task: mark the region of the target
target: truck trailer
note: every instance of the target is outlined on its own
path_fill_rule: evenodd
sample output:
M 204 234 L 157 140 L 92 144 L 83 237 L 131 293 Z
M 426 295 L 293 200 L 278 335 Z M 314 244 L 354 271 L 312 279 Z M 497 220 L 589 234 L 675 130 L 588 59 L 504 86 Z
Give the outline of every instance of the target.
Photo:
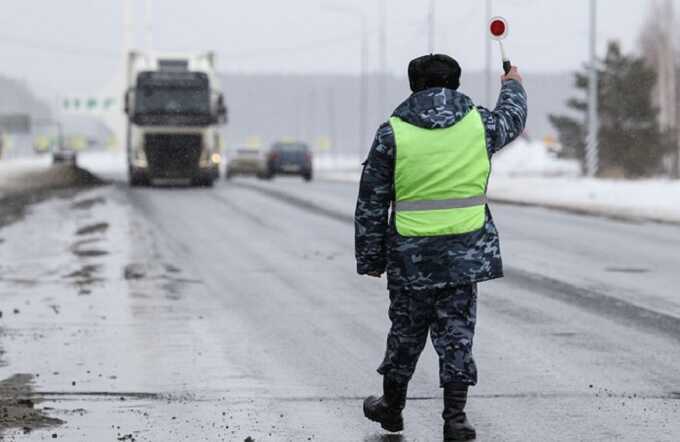
M 213 53 L 194 55 L 172 54 L 154 55 L 131 51 L 128 58 L 127 89 L 125 96 L 125 112 L 127 116 L 127 157 L 129 182 L 131 186 L 149 185 L 158 182 L 172 182 L 183 181 L 191 184 L 211 186 L 219 176 L 222 143 L 220 129 L 227 121 L 227 112 L 215 68 L 215 58 Z

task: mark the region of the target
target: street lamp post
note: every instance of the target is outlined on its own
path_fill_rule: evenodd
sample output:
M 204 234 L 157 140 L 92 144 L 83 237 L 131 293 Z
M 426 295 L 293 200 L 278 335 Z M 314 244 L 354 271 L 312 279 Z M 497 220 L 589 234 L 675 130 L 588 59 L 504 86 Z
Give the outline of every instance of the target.
M 493 106 L 491 95 L 492 97 L 492 43 L 490 38 L 486 37 L 485 33 L 485 40 L 486 48 L 485 52 L 486 58 L 485 77 L 485 97 L 486 105 L 490 107 Z M 492 0 L 486 0 L 486 14 L 484 26 L 485 30 L 492 18 Z
M 153 0 L 145 0 L 145 40 L 146 52 L 151 53 L 153 49 L 153 27 L 152 23 L 153 19 Z
M 436 26 L 435 11 L 436 5 L 435 0 L 430 0 L 429 12 L 428 17 L 428 48 L 430 53 L 433 54 L 435 51 L 435 44 Z
M 362 11 L 332 4 L 326 5 L 327 9 L 331 10 L 335 12 L 351 16 L 359 20 L 361 28 L 360 65 L 358 120 L 357 152 L 361 160 L 366 152 L 365 138 L 366 130 L 367 109 L 368 105 L 367 94 L 368 89 L 367 80 L 368 50 L 368 41 L 367 20 L 366 16 Z
M 358 152 L 360 161 L 366 152 L 365 142 L 366 143 L 365 137 L 366 133 L 368 100 L 367 95 L 368 91 L 367 76 L 368 54 L 367 20 L 365 15 L 361 14 L 361 20 L 362 38 L 361 47 L 360 88 L 359 121 Z
M 379 92 L 379 104 L 381 113 L 387 111 L 387 83 L 389 76 L 388 77 L 387 56 L 387 0 L 380 0 L 379 8 L 380 6 L 380 26 L 379 41 L 380 63 L 380 70 L 378 90 Z
M 596 176 L 599 170 L 599 139 L 598 135 L 599 129 L 598 98 L 598 78 L 597 55 L 597 0 L 590 0 L 590 55 L 589 78 L 588 116 L 588 133 L 586 151 L 586 172 L 588 176 L 592 177 Z

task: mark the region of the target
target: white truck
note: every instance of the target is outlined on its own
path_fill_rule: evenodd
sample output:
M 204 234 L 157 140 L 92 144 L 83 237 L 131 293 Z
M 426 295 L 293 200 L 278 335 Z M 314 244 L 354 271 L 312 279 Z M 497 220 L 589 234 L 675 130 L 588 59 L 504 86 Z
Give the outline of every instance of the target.
M 169 182 L 183 181 L 196 185 L 210 186 L 219 176 L 222 143 L 220 129 L 227 121 L 227 112 L 215 68 L 215 58 L 213 53 L 194 55 L 171 54 L 153 55 L 130 51 L 128 59 L 127 88 L 125 96 L 125 112 L 127 116 L 127 150 L 129 181 L 131 186 L 149 185 L 155 182 Z

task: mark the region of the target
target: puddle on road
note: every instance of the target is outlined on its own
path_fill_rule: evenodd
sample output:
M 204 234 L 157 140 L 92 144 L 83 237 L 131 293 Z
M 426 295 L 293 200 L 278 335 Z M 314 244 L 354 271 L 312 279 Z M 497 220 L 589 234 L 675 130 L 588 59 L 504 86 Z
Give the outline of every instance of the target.
M 83 250 L 79 248 L 74 248 L 76 249 L 72 249 L 72 253 L 77 256 L 80 257 L 98 257 L 105 256 L 109 254 L 109 252 L 105 250 L 93 249 L 87 249 Z
M 76 235 L 81 236 L 92 235 L 100 233 L 105 233 L 110 227 L 109 223 L 105 222 L 102 222 L 93 224 L 79 228 L 76 232 Z
M 616 273 L 640 274 L 648 273 L 652 271 L 646 268 L 628 267 L 609 267 L 605 268 L 605 272 Z
M 71 204 L 71 208 L 75 210 L 88 210 L 92 208 L 96 205 L 104 204 L 106 202 L 106 198 L 100 196 L 98 197 L 82 199 Z
M 130 287 L 131 296 L 137 298 L 152 298 L 146 293 L 163 293 L 166 299 L 177 301 L 181 299 L 187 285 L 196 284 L 202 284 L 202 280 L 183 277 L 180 276 L 182 270 L 174 265 L 166 263 L 162 264 L 142 263 L 129 263 L 124 267 L 123 276 L 128 283 Z

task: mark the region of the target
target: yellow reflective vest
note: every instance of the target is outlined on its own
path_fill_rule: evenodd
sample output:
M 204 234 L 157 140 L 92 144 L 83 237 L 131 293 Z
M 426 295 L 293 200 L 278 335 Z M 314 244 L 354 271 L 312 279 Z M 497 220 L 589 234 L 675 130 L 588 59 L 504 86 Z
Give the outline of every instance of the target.
M 395 199 L 396 227 L 400 235 L 410 237 L 425 237 L 464 234 L 481 229 L 486 221 L 486 190 L 491 168 L 486 142 L 485 128 L 479 112 L 474 108 L 461 120 L 449 128 L 426 129 L 407 123 L 395 116 L 390 119 L 396 142 L 395 187 Z

